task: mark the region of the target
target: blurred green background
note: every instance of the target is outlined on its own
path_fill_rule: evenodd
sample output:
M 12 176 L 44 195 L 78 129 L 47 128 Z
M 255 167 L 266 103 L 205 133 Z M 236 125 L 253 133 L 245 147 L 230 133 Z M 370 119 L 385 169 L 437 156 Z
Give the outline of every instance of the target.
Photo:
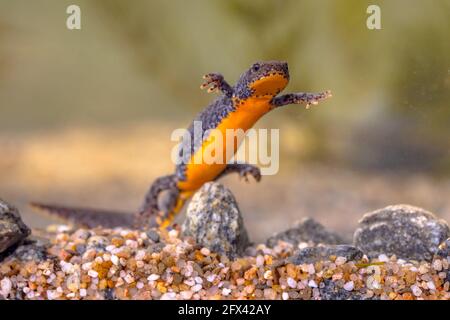
M 220 71 L 231 84 L 254 61 L 268 59 L 289 61 L 291 81 L 286 91 L 317 91 L 331 89 L 334 98 L 308 112 L 293 106 L 278 110 L 261 120 L 258 127 L 281 128 L 281 167 L 279 176 L 266 178 L 262 185 L 245 185 L 235 177 L 229 179 L 233 190 L 249 190 L 252 199 L 237 196 L 254 230 L 274 231 L 259 222 L 251 223 L 259 214 L 277 212 L 275 227 L 291 225 L 291 220 L 306 215 L 314 216 L 322 222 L 345 232 L 355 225 L 345 226 L 329 217 L 347 215 L 356 217 L 378 206 L 402 201 L 424 206 L 442 216 L 450 215 L 450 104 L 450 0 L 397 0 L 393 1 L 271 0 L 248 1 L 232 0 L 146 0 L 72 0 L 0 1 L 0 197 L 11 199 L 20 206 L 32 224 L 40 225 L 40 220 L 34 220 L 25 205 L 31 199 L 62 201 L 131 209 L 137 207 L 149 182 L 155 177 L 173 169 L 169 160 L 171 129 L 188 126 L 191 119 L 214 97 L 199 90 L 202 74 Z M 80 5 L 82 13 L 82 31 L 66 29 L 66 7 L 71 4 Z M 367 30 L 368 4 L 378 4 L 381 8 L 382 30 Z M 331 196 L 328 202 L 307 192 L 308 181 L 320 184 L 317 191 Z M 362 187 L 375 180 L 367 192 L 367 200 L 362 193 Z M 270 197 L 260 196 L 262 189 L 270 193 Z M 279 184 L 279 193 L 269 191 Z M 289 196 L 296 200 L 287 206 Z

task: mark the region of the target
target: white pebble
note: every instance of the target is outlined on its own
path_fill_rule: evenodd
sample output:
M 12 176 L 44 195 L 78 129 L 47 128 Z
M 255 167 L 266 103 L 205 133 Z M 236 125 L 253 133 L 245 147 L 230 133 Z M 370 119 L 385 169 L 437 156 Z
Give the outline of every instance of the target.
M 185 275 L 186 277 L 190 277 L 191 276 L 193 272 L 193 268 L 191 264 L 188 264 L 186 267 L 185 271 Z
M 211 255 L 209 254 L 211 253 L 209 249 L 204 247 L 205 248 L 203 248 L 199 251 L 205 256 Z
M 354 288 L 354 282 L 352 281 L 348 281 L 350 282 L 345 283 L 343 287 L 346 291 L 352 291 Z
M 187 300 L 191 299 L 191 298 L 193 294 L 193 292 L 191 291 L 182 291 L 181 290 L 180 295 L 183 300 Z
M 380 289 L 381 287 L 380 283 L 373 278 L 375 277 L 369 276 L 366 281 L 366 285 L 368 289 Z
M 7 296 L 10 292 L 12 287 L 12 283 L 10 279 L 6 277 L 0 281 L 0 285 L 1 291 L 0 293 L 5 296 Z
M 428 289 L 432 290 L 436 290 L 436 287 L 433 281 L 428 281 L 427 284 Z
M 300 244 L 299 242 L 298 248 L 300 249 L 304 249 L 310 246 L 309 245 L 307 242 L 301 242 Z
M 263 274 L 264 279 L 269 280 L 267 279 L 272 279 L 272 272 L 271 270 L 267 270 L 264 274 L 264 276 Z
M 207 279 L 208 282 L 212 282 L 216 279 L 216 275 L 214 274 L 210 274 L 212 275 L 208 275 L 206 279 Z
M 178 231 L 174 229 L 170 231 L 169 232 L 168 234 L 170 238 L 176 238 L 178 235 Z
M 318 287 L 316 282 L 314 280 L 310 280 L 308 283 L 308 286 L 313 288 L 317 288 Z
M 293 278 L 289 277 L 287 279 L 287 283 L 289 287 L 294 288 L 298 287 L 297 286 L 297 283 Z
M 81 297 L 86 297 L 87 295 L 87 290 L 83 288 L 82 287 L 79 291 L 80 298 Z
M 434 270 L 439 271 L 443 270 L 442 269 L 442 261 L 438 259 L 436 260 L 434 260 L 432 265 Z
M 159 298 L 162 300 L 172 300 L 176 299 L 176 293 L 174 292 L 168 292 L 164 294 Z
M 74 267 L 72 263 L 68 263 L 64 261 L 61 261 L 60 266 L 61 264 L 61 270 L 65 273 L 70 274 L 68 273 L 73 273 L 74 271 Z
M 125 281 L 129 284 L 133 283 L 135 281 L 134 277 L 129 274 L 127 274 L 124 279 L 125 279 Z
M 202 284 L 203 283 L 203 279 L 200 277 L 195 277 L 194 279 L 197 284 Z
M 60 295 L 61 294 L 55 291 L 57 290 L 47 290 L 46 292 L 48 301 L 49 300 L 53 300 L 59 297 Z
M 378 260 L 381 262 L 389 262 L 389 259 L 387 255 L 385 254 L 381 254 L 378 256 Z
M 115 248 L 116 250 L 116 246 L 114 245 L 107 245 L 105 249 L 109 252 L 112 252 Z
M 144 250 L 140 250 L 136 253 L 135 258 L 137 260 L 142 260 L 145 258 L 146 252 Z
M 287 292 L 283 292 L 282 295 L 282 299 L 284 300 L 288 300 L 289 298 L 289 296 Z
M 223 289 L 222 290 L 222 295 L 227 296 L 231 293 L 231 289 L 225 288 Z
M 138 243 L 136 241 L 129 239 L 128 238 L 125 242 L 126 246 L 130 247 L 131 248 L 136 249 L 138 247 Z
M 256 258 L 256 266 L 260 267 L 264 265 L 265 260 L 263 256 L 262 255 L 258 255 Z
M 119 264 L 119 260 L 118 256 L 114 255 L 111 255 L 110 258 L 111 262 L 115 265 L 117 266 Z
M 421 265 L 420 264 L 419 269 L 420 274 L 424 274 L 428 272 L 428 269 L 426 265 Z
M 94 270 L 89 270 L 88 273 L 89 276 L 93 278 L 97 278 L 98 276 L 98 272 L 97 272 Z
M 201 290 L 202 289 L 202 285 L 200 284 L 196 284 L 198 285 L 193 285 L 195 286 L 191 287 L 191 289 L 193 292 L 197 292 Z
M 136 288 L 138 289 L 142 289 L 144 287 L 144 283 L 143 283 L 139 281 L 138 283 L 137 281 Z
M 161 277 L 157 274 L 152 274 L 146 279 L 149 281 L 155 281 L 159 279 Z
M 102 264 L 103 262 L 103 261 L 102 257 L 97 257 L 93 260 L 98 264 Z
M 309 264 L 308 267 L 308 273 L 311 275 L 315 274 L 315 268 L 313 264 Z
M 90 262 L 86 262 L 88 263 L 84 263 L 82 266 L 82 269 L 86 271 L 90 270 L 92 267 L 92 263 Z
M 422 292 L 422 291 L 417 285 L 413 285 L 412 287 L 411 285 L 411 289 L 414 295 L 417 296 L 421 296 Z
M 344 257 L 340 257 L 340 256 L 336 258 L 335 263 L 337 265 L 342 265 L 348 260 Z

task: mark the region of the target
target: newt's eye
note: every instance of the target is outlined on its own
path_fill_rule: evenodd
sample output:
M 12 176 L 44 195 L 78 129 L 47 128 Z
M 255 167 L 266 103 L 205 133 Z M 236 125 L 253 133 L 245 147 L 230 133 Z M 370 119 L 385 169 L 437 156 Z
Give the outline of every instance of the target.
M 258 64 L 254 64 L 252 68 L 254 72 L 255 71 L 256 72 L 260 69 L 260 65 Z

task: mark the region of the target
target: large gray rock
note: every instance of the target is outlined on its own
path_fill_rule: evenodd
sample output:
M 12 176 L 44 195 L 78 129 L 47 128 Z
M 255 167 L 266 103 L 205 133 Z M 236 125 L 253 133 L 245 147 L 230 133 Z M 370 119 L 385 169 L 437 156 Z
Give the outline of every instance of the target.
M 407 205 L 394 205 L 364 215 L 357 229 L 354 234 L 354 245 L 358 247 L 371 257 L 375 257 L 381 254 L 391 255 L 395 254 L 399 258 L 415 260 L 431 260 L 434 254 L 437 252 L 439 244 L 445 240 L 449 235 L 449 228 L 446 222 L 438 219 L 435 215 L 420 208 Z
M 17 209 L 10 205 L 0 199 L 0 253 L 4 252 L 15 245 L 19 243 L 29 235 L 31 231 L 23 222 Z
M 235 199 L 231 192 L 221 184 L 212 182 L 203 185 L 201 189 L 194 195 L 187 209 L 187 215 L 182 227 L 182 232 L 184 236 L 193 237 L 198 244 L 208 248 L 215 252 L 226 255 L 232 259 L 243 252 L 249 243 L 247 232 L 244 226 L 241 214 Z
M 299 243 L 304 242 L 310 243 L 314 245 L 321 244 L 341 244 L 345 243 L 344 239 L 336 233 L 329 231 L 322 225 L 313 219 L 308 217 L 303 219 L 296 223 L 294 227 L 282 232 L 276 234 L 272 236 L 266 241 L 266 245 L 270 247 L 274 247 L 280 240 L 286 242 L 293 244 L 294 246 L 298 246 Z
M 305 264 L 314 263 L 318 261 L 329 260 L 330 256 L 345 257 L 349 261 L 357 261 L 363 258 L 363 252 L 357 248 L 349 245 L 331 245 L 327 246 L 308 247 L 294 252 L 292 256 L 288 258 L 288 262 L 298 265 L 299 264 Z

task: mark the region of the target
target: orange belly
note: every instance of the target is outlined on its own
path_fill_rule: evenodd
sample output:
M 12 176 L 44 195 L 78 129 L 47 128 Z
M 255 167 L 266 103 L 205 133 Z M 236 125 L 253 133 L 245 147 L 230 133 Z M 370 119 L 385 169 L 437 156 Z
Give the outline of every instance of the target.
M 244 138 L 244 135 L 235 135 L 233 138 L 233 143 L 227 143 L 227 130 L 241 130 L 246 133 L 255 124 L 258 119 L 270 110 L 269 98 L 249 98 L 243 103 L 239 104 L 235 111 L 230 113 L 211 133 L 191 158 L 186 167 L 186 180 L 177 182 L 179 189 L 183 191 L 194 191 L 201 187 L 204 183 L 214 180 L 225 168 L 229 160 L 233 157 Z M 232 137 L 229 131 L 228 132 L 228 137 Z

